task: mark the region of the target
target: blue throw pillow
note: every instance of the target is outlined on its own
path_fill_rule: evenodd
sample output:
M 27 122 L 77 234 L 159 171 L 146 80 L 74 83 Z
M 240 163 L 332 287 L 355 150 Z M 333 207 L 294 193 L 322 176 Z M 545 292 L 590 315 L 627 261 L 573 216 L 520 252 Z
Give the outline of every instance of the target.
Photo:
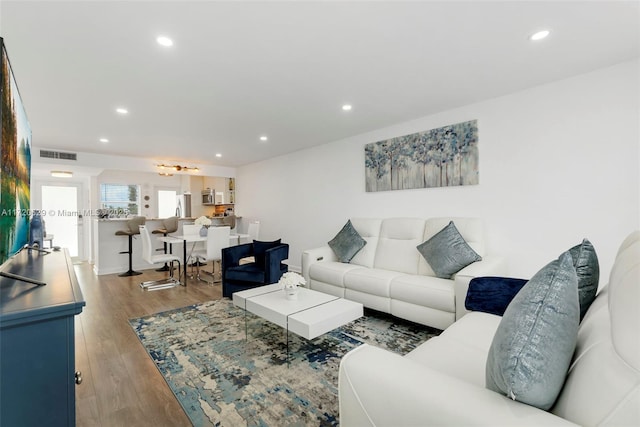
M 437 277 L 442 278 L 449 279 L 456 273 L 465 267 L 476 261 L 481 261 L 482 257 L 471 248 L 460 234 L 453 221 L 450 221 L 450 223 L 427 241 L 417 246 L 418 250 L 433 270 Z
M 256 266 L 260 267 L 260 268 L 264 269 L 265 265 L 265 252 L 269 249 L 279 246 L 281 243 L 281 239 L 277 239 L 279 240 L 267 242 L 254 240 L 253 241 L 254 257 Z
M 578 288 L 580 308 L 580 318 L 583 318 L 596 296 L 599 280 L 599 264 L 595 249 L 589 240 L 583 239 L 582 243 L 571 248 L 569 251 L 572 257 L 578 280 Z
M 580 312 L 578 298 L 578 281 L 572 258 L 569 252 L 565 252 L 560 258 L 550 263 L 533 276 L 514 298 L 507 308 L 496 331 L 488 354 L 486 368 L 486 387 L 521 402 L 546 410 L 552 407 L 563 386 L 565 379 L 576 345 Z
M 349 219 L 347 222 L 334 238 L 328 242 L 328 244 L 334 252 L 339 260 L 344 263 L 349 263 L 354 256 L 368 243 L 360 236 L 353 226 Z
M 502 316 L 507 307 L 514 297 L 528 281 L 524 279 L 501 277 L 476 277 L 470 281 L 467 294 L 465 301 L 465 306 L 467 310 L 483 312 Z

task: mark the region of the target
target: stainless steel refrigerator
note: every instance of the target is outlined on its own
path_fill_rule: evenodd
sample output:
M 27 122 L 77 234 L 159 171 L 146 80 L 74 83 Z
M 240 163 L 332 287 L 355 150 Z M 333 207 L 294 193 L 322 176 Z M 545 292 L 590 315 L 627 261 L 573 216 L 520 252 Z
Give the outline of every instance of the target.
M 190 218 L 192 214 L 191 207 L 191 193 L 186 193 L 181 195 L 177 195 L 176 212 L 176 217 L 186 218 Z

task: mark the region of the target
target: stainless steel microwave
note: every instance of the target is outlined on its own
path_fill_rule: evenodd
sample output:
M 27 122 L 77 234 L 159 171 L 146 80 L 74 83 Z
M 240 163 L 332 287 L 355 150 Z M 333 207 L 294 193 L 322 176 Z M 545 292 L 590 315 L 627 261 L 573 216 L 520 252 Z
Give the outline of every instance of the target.
M 215 191 L 216 190 L 207 188 L 201 192 L 202 198 L 202 204 L 215 204 Z

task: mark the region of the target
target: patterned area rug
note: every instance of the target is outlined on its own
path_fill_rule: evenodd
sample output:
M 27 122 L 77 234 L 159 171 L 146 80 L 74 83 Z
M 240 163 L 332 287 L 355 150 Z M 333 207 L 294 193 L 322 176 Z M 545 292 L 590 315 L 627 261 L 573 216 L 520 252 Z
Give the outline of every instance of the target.
M 299 426 L 303 425 L 324 426 L 338 425 L 338 368 L 341 357 L 350 350 L 366 342 L 401 354 L 405 354 L 440 331 L 394 318 L 380 313 L 365 311 L 365 317 L 313 340 L 307 340 L 289 333 L 289 356 L 287 364 L 286 333 L 283 329 L 268 322 L 234 306 L 231 301 L 223 299 L 130 320 L 131 325 L 190 419 L 195 426 Z M 245 339 L 245 321 L 249 339 Z

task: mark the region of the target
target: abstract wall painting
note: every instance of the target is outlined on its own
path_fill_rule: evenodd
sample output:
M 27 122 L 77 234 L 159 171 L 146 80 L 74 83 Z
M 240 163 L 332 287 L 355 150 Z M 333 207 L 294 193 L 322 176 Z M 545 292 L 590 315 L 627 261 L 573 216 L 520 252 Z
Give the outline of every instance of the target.
M 365 148 L 365 162 L 366 192 L 453 186 L 477 185 L 479 181 L 478 158 L 478 137 L 477 120 L 472 120 L 412 134 L 367 144 Z

